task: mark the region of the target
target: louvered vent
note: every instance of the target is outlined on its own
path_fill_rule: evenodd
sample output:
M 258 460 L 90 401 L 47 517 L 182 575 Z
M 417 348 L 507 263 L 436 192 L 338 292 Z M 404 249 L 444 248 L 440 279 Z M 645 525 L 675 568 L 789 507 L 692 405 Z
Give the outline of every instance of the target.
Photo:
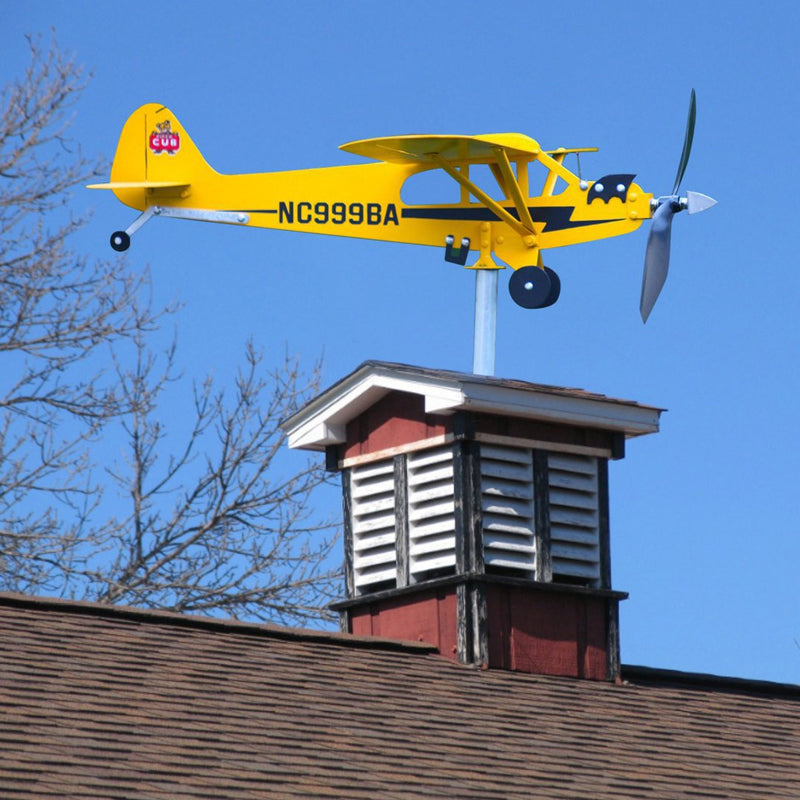
M 553 580 L 565 580 L 598 586 L 600 579 L 598 485 L 597 459 L 593 457 L 550 453 L 548 459 L 550 515 L 550 532 Z
M 520 570 L 532 574 L 535 568 L 535 552 L 533 464 L 532 451 L 518 448 L 485 445 L 481 446 L 481 494 L 483 527 L 484 561 L 487 567 Z
M 455 511 L 452 449 L 448 446 L 410 454 L 407 461 L 408 481 L 409 569 L 412 579 L 421 580 L 435 575 L 453 572 L 455 568 Z
M 351 469 L 350 477 L 351 485 L 354 589 L 357 594 L 367 591 L 376 591 L 375 583 L 395 585 L 397 575 L 395 513 L 394 464 L 392 459 Z

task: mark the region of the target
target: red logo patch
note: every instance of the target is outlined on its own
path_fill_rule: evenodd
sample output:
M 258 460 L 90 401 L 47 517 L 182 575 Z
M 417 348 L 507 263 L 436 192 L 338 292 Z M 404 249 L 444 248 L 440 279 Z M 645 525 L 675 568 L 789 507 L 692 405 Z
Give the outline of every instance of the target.
M 180 135 L 177 131 L 173 132 L 171 128 L 171 121 L 167 120 L 156 124 L 157 131 L 152 131 L 149 137 L 149 147 L 154 154 L 166 153 L 173 156 L 180 148 Z

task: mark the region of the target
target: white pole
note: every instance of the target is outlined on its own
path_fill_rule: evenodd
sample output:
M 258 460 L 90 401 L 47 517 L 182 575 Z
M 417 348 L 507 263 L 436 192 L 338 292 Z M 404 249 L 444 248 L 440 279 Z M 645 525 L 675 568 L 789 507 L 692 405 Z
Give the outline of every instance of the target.
M 473 371 L 476 374 L 493 376 L 495 368 L 497 301 L 498 275 L 499 269 L 476 269 L 476 276 Z

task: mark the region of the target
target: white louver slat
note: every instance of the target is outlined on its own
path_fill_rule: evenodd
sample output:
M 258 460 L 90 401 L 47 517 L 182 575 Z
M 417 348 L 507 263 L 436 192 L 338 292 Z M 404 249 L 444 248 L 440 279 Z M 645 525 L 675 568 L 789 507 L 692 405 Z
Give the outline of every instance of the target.
M 422 580 L 428 573 L 450 571 L 455 568 L 455 514 L 452 449 L 448 446 L 409 454 L 407 462 L 408 492 L 409 560 L 409 570 L 413 580 Z
M 353 468 L 350 473 L 351 489 L 351 521 L 353 541 L 353 558 L 354 587 L 356 594 L 373 585 L 396 581 L 397 571 L 395 516 L 394 462 L 390 460 Z
M 484 562 L 488 567 L 513 569 L 532 573 L 535 568 L 536 545 L 535 541 L 533 467 L 532 451 L 518 448 L 484 445 L 481 449 L 481 497 L 483 528 Z
M 593 457 L 550 453 L 548 457 L 550 533 L 552 567 L 554 579 L 565 578 L 598 585 L 600 578 L 599 521 L 597 458 Z

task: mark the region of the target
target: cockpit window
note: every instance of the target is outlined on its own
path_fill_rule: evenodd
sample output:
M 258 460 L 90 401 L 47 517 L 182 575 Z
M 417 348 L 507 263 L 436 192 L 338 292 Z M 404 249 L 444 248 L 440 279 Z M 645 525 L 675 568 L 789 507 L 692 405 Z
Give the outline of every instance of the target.
M 401 191 L 401 199 L 405 205 L 432 205 L 455 204 L 465 202 L 480 204 L 478 200 L 442 169 L 433 168 L 411 175 L 405 182 Z M 502 176 L 499 169 L 486 164 L 471 164 L 467 171 L 469 180 L 494 200 L 501 202 L 511 199 L 501 184 Z M 550 172 L 540 161 L 531 161 L 519 171 L 517 163 L 511 162 L 512 170 L 518 181 L 520 172 L 524 183 L 527 172 L 527 197 L 538 197 L 545 189 Z M 567 184 L 563 179 L 557 178 L 550 192 L 557 195 L 566 188 Z

